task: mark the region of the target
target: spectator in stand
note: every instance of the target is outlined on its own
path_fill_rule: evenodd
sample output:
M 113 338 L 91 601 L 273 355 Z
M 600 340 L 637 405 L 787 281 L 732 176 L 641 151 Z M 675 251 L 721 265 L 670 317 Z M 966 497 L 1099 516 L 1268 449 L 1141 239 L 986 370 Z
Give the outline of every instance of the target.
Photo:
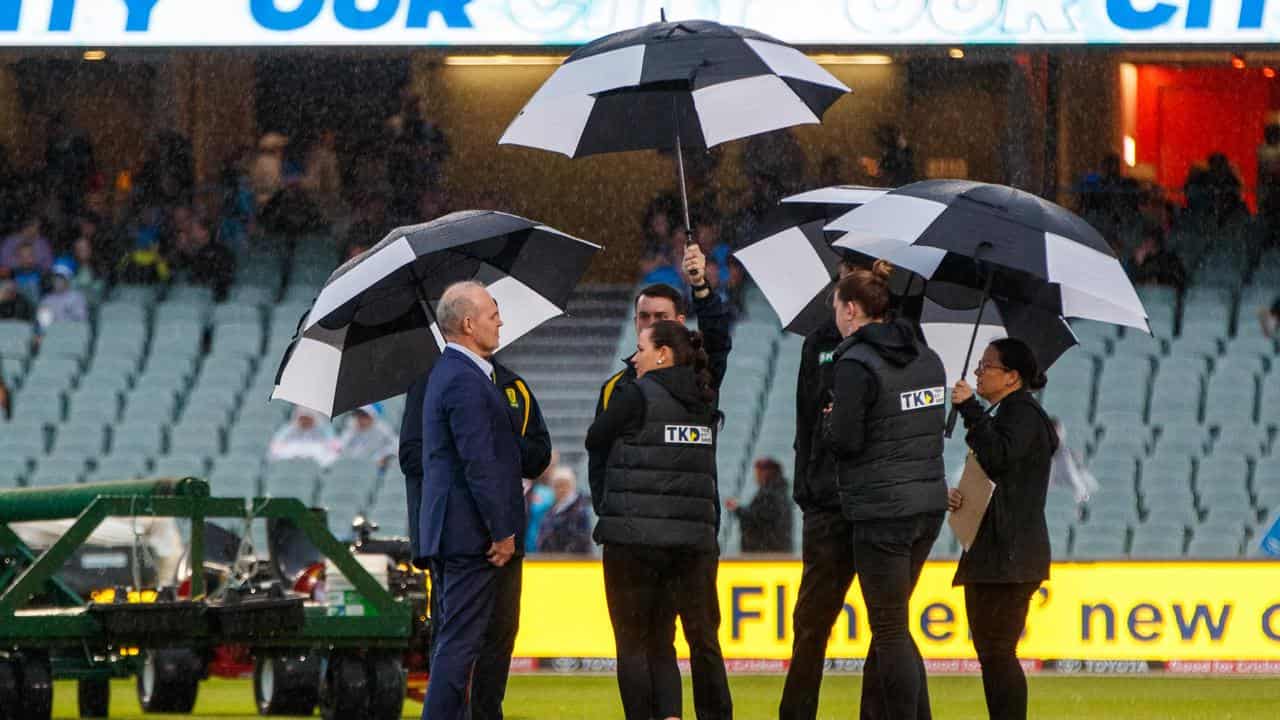
M 322 422 L 320 414 L 301 407 L 297 407 L 290 422 L 280 428 L 273 437 L 270 443 L 267 456 L 268 460 L 275 461 L 289 459 L 310 459 L 323 466 L 331 465 L 338 457 L 338 444 L 331 424 Z
M 250 146 L 240 146 L 233 151 L 224 159 L 220 175 L 221 207 L 219 215 L 220 226 L 218 236 L 230 247 L 237 250 L 243 249 L 247 244 L 255 217 L 255 198 L 250 177 L 248 173 L 248 166 L 252 152 Z
M 32 216 L 27 219 L 16 233 L 8 237 L 0 248 L 0 266 L 14 267 L 18 261 L 19 248 L 24 244 L 28 244 L 34 249 L 36 265 L 46 271 L 51 268 L 54 260 L 54 254 L 52 244 L 42 233 L 43 221 L 39 216 Z
M 124 255 L 117 269 L 116 276 L 118 282 L 129 284 L 150 285 L 167 283 L 171 276 L 171 270 L 161 250 L 161 219 L 159 210 L 151 209 L 143 212 L 141 216 L 129 225 L 127 232 L 132 248 Z
M 1147 227 L 1144 232 L 1142 243 L 1134 250 L 1129 262 L 1129 273 L 1135 284 L 1167 286 L 1182 289 L 1186 282 L 1186 270 L 1178 256 L 1167 249 L 1163 230 L 1157 227 Z
M 284 188 L 285 174 L 284 165 L 285 151 L 290 140 L 282 134 L 274 131 L 263 135 L 259 142 L 257 155 L 253 159 L 249 174 L 250 184 L 254 193 L 256 206 L 259 211 L 263 210 L 276 194 Z
M 1271 122 L 1264 129 L 1264 143 L 1257 148 L 1257 202 L 1258 216 L 1266 222 L 1267 226 L 1266 230 L 1270 244 L 1275 244 L 1276 239 L 1280 236 L 1280 123 Z
M 321 212 L 330 223 L 334 222 L 343 214 L 342 175 L 337 149 L 337 133 L 331 129 L 324 129 L 320 134 L 307 155 L 305 172 L 301 183 Z
M 524 493 L 528 519 L 524 541 L 526 552 L 536 552 L 541 525 L 547 513 L 555 503 L 555 494 L 551 487 L 551 479 L 555 470 L 558 466 L 559 453 L 555 454 L 547 468 L 538 478 L 534 478 L 529 481 Z
M 874 135 L 881 152 L 879 160 L 875 167 L 875 175 L 879 185 L 890 187 L 898 187 L 916 181 L 916 173 L 913 149 L 909 145 L 905 134 L 899 127 L 889 124 L 882 124 L 876 128 Z
M 667 192 L 655 197 L 647 206 L 643 217 L 642 224 L 645 256 L 663 255 L 669 251 L 671 237 L 680 223 L 676 218 L 680 211 L 678 197 Z
M 236 262 L 233 253 L 219 242 L 212 240 L 208 227 L 202 220 L 193 219 L 178 229 L 173 249 L 167 260 L 176 279 L 184 278 L 192 284 L 210 287 L 217 302 L 224 302 L 234 278 Z
M 23 242 L 18 245 L 14 263 L 9 269 L 11 277 L 16 284 L 20 292 L 33 304 L 38 304 L 48 286 L 48 279 L 46 271 L 38 264 L 34 246 L 28 242 Z
M 1053 455 L 1049 483 L 1050 487 L 1060 487 L 1070 491 L 1077 505 L 1086 503 L 1093 494 L 1098 491 L 1100 485 L 1078 452 L 1067 445 L 1067 432 L 1064 424 L 1057 418 L 1051 418 L 1054 430 L 1058 439 L 1058 448 Z
M 444 188 L 437 185 L 425 187 L 421 193 L 418 206 L 418 215 L 421 222 L 428 222 L 449 213 L 450 199 Z
M 29 300 L 18 291 L 16 283 L 12 279 L 0 276 L 0 320 L 14 320 L 26 322 L 35 322 L 35 307 Z
M 440 166 L 450 153 L 448 141 L 443 132 L 424 117 L 422 110 L 423 100 L 406 87 L 401 93 L 399 111 L 385 122 L 388 134 L 387 176 L 392 189 L 390 213 L 399 222 L 413 222 L 419 198 L 417 189 L 426 184 L 436 184 L 440 178 Z
M 344 459 L 366 459 L 377 463 L 380 468 L 384 467 L 393 459 L 398 458 L 399 444 L 398 435 L 388 424 L 381 419 L 381 406 L 374 404 L 353 411 L 342 434 L 338 439 L 340 457 Z
M 732 248 L 724 239 L 722 232 L 722 218 L 717 208 L 711 205 L 700 205 L 692 210 L 692 217 L 695 242 L 699 245 L 707 259 L 709 268 L 713 264 L 719 268 L 720 277 L 727 277 L 729 259 L 732 253 Z M 683 251 L 683 245 L 679 248 Z
M 102 264 L 101 260 L 105 255 L 98 252 L 98 239 L 104 237 L 99 233 L 97 218 L 91 215 L 84 215 L 77 220 L 78 231 L 70 243 L 69 253 L 60 256 L 55 262 L 55 267 L 60 264 L 70 268 L 72 273 L 72 287 L 83 293 L 88 301 L 92 303 L 100 299 L 105 288 L 105 278 L 110 270 Z
M 1241 196 L 1242 184 L 1226 156 L 1221 153 L 1212 153 L 1205 164 L 1192 166 L 1184 187 L 1188 212 L 1196 219 L 1220 225 L 1248 215 L 1248 210 Z
M 744 267 L 738 259 L 731 256 L 728 263 L 729 271 L 726 285 L 731 312 L 735 318 L 740 318 L 746 311 L 747 274 Z
M 774 458 L 759 458 L 754 465 L 755 479 L 758 489 L 750 504 L 742 506 L 737 498 L 726 498 L 725 508 L 735 515 L 741 525 L 741 550 L 745 553 L 789 553 L 793 551 L 792 534 L 792 507 L 788 483 L 783 476 L 781 464 Z
M 1137 210 L 1139 186 L 1135 180 L 1122 174 L 1122 161 L 1119 155 L 1112 153 L 1103 157 L 1099 171 L 1088 173 L 1080 184 L 1080 211 L 1104 227 L 1104 235 L 1111 236 L 1115 234 L 1117 227 L 1133 217 Z
M 67 264 L 55 264 L 51 276 L 51 291 L 44 296 L 37 311 L 37 318 L 41 328 L 47 328 L 55 323 L 70 322 L 87 322 L 89 318 L 89 310 L 87 301 L 83 293 L 72 286 L 74 272 Z
M 166 130 L 160 132 L 148 147 L 146 157 L 135 181 L 133 194 L 136 208 L 163 208 L 192 203 L 195 185 L 194 168 L 194 155 L 191 143 L 186 137 L 176 131 Z
M 62 214 L 73 215 L 79 212 L 91 179 L 96 173 L 94 150 L 88 135 L 71 123 L 64 112 L 58 111 L 50 115 L 46 132 L 47 141 L 45 157 L 46 174 L 48 186 L 58 199 Z
M 537 552 L 549 553 L 588 554 L 592 551 L 590 500 L 579 493 L 576 475 L 571 468 L 562 466 L 554 468 L 551 485 L 554 492 L 554 504 L 546 513 L 541 522 L 536 545 Z

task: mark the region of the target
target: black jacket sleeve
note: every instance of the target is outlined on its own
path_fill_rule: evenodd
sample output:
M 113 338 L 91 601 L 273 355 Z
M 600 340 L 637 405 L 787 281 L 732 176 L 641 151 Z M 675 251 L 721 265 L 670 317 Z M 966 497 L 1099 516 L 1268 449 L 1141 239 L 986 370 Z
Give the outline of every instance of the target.
M 529 419 L 520 443 L 522 454 L 522 475 L 526 478 L 536 478 L 542 475 L 550 464 L 552 452 L 552 441 L 538 402 L 532 391 L 526 384 L 525 389 L 528 393 L 527 400 L 529 404 Z M 524 384 L 523 380 L 516 381 Z
M 958 407 L 967 431 L 966 441 L 989 476 L 994 477 L 1006 475 L 1012 465 L 1017 463 L 1022 455 L 1034 447 L 1045 420 L 1035 407 L 1023 402 L 1004 402 L 994 416 L 984 411 L 977 399 L 971 399 Z
M 728 357 L 732 347 L 731 333 L 732 320 L 729 308 L 714 290 L 707 297 L 700 299 L 695 298 L 693 304 L 699 331 L 703 336 L 705 350 L 708 354 L 713 386 L 718 392 L 727 370 Z
M 428 375 L 425 375 L 412 385 L 406 395 L 405 411 L 402 420 L 398 452 L 401 471 L 407 477 L 419 477 L 423 475 L 422 455 L 423 439 L 423 408 Z
M 834 377 L 834 391 L 835 397 L 832 410 L 825 418 L 823 429 L 823 441 L 828 449 L 841 458 L 853 457 L 861 453 L 866 441 L 865 421 L 867 410 L 876 400 L 878 389 L 874 377 L 866 367 L 857 361 L 837 362 Z
M 593 503 L 596 513 L 600 512 L 599 502 L 603 498 L 604 468 L 609 454 L 615 442 L 627 431 L 638 427 L 643 423 L 644 409 L 644 399 L 638 387 L 631 383 L 621 384 L 615 389 L 607 409 L 598 415 L 588 430 L 585 443 L 589 456 L 589 463 L 593 471 L 588 474 Z
M 818 376 L 818 359 L 815 343 L 812 338 L 806 338 L 803 345 L 796 392 L 796 432 L 793 444 L 795 459 L 793 475 L 795 489 L 806 487 L 808 462 L 811 456 L 814 427 L 817 418 L 815 407 L 820 400 L 815 401 L 815 397 L 819 391 L 814 382 Z

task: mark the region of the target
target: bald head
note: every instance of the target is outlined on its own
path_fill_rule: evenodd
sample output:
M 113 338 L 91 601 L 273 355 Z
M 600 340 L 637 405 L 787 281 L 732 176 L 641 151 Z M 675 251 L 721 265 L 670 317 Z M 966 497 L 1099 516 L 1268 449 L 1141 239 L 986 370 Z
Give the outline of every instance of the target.
M 499 329 L 502 325 L 496 301 L 482 284 L 471 281 L 454 283 L 446 289 L 437 306 L 437 322 L 447 341 L 457 343 L 485 357 L 496 352 L 499 342 Z
M 559 466 L 553 471 L 551 483 L 556 499 L 559 501 L 566 499 L 577 489 L 577 480 L 575 472 L 571 468 L 564 466 Z

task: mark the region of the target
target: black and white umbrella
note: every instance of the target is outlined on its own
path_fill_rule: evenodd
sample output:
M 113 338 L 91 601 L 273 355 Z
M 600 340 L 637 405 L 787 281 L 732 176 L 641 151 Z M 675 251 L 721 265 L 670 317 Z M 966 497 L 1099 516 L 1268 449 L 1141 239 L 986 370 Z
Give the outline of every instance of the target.
M 300 323 L 297 336 L 283 359 L 272 396 L 331 416 L 402 393 L 433 365 L 445 343 L 434 318 L 434 306 L 449 285 L 470 279 L 484 284 L 497 301 L 503 318 L 502 341 L 503 347 L 560 313 L 599 247 L 525 218 L 501 212 L 464 210 L 424 224 L 398 228 L 372 248 L 335 270 Z
M 687 231 L 689 227 L 683 168 L 683 148 L 708 148 L 729 141 L 798 125 L 820 123 L 824 112 L 850 89 L 795 48 L 772 37 L 749 29 L 702 21 L 668 22 L 664 21 L 606 36 L 575 50 L 535 94 L 498 142 L 550 150 L 573 158 L 602 153 L 651 149 L 676 150 Z
M 1041 370 L 1047 370 L 1063 354 L 1078 342 L 1068 323 L 1062 317 L 1024 303 L 994 299 L 988 303 L 980 318 L 981 292 L 934 282 L 929 284 L 921 313 L 921 329 L 930 348 L 939 354 L 945 365 L 948 387 L 959 381 L 974 363 L 973 353 L 979 354 L 991 341 L 1007 337 L 1018 338 L 1030 347 Z M 957 307 L 947 307 L 934 300 L 945 296 L 944 302 L 960 301 L 964 305 Z
M 843 255 L 849 252 L 831 248 L 824 227 L 850 210 L 885 194 L 889 190 L 856 186 L 832 186 L 787 197 L 761 221 L 757 239 L 734 253 L 770 303 L 787 331 L 806 336 L 830 318 L 829 291 Z
M 979 287 L 990 281 L 993 295 L 1032 303 L 1056 315 L 1124 325 L 1149 332 L 1146 311 L 1115 253 L 1095 229 L 1069 210 L 1027 192 L 1005 186 L 958 180 L 929 180 L 906 185 L 853 209 L 826 227 L 841 234 L 834 246 L 884 259 L 928 278 Z
M 1080 318 L 1128 326 L 1150 333 L 1146 310 L 1113 250 L 1093 227 L 1069 210 L 1034 195 L 1011 187 L 961 180 L 932 180 L 908 184 L 854 209 L 829 225 L 827 229 L 844 233 L 834 246 L 882 258 L 930 279 L 983 289 L 961 375 L 966 374 L 989 298 L 1002 298 L 1032 304 L 1056 316 Z M 953 409 L 946 425 L 949 437 L 954 426 L 957 412 Z

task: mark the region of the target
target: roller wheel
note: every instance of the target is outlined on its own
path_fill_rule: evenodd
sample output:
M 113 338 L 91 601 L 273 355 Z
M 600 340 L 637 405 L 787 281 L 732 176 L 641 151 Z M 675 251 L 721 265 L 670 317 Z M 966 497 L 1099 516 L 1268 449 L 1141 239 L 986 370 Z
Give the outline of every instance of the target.
M 407 680 L 400 657 L 388 654 L 374 654 L 367 660 L 367 666 L 371 690 L 370 711 L 369 716 L 371 720 L 397 720 L 402 716 Z
M 326 720 L 345 720 L 368 717 L 368 711 L 370 703 L 370 686 L 365 664 L 359 657 L 343 654 L 330 656 L 322 681 L 320 695 L 320 706 L 322 717 Z
M 254 692 L 259 714 L 265 716 L 290 715 L 311 716 L 318 701 L 321 681 L 321 663 L 318 657 L 299 651 L 290 652 L 271 651 L 255 656 L 254 671 Z
M 109 718 L 110 694 L 110 677 L 101 676 L 92 678 L 85 678 L 78 681 L 78 700 L 79 714 L 81 718 Z
M 48 658 L 43 655 L 26 655 L 19 661 L 19 674 L 21 699 L 16 717 L 20 720 L 48 720 L 52 717 L 53 686 L 51 669 Z
M 137 677 L 137 692 L 140 705 L 145 713 L 168 713 L 183 714 L 190 713 L 195 705 L 200 679 L 203 673 L 202 663 L 198 655 L 188 650 L 178 649 L 146 650 L 143 665 Z

